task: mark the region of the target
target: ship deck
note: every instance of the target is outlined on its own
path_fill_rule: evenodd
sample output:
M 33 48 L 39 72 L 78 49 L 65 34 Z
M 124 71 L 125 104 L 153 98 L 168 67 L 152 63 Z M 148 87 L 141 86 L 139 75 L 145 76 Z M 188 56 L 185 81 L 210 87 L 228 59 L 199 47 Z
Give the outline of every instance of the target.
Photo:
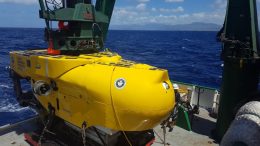
M 29 146 L 31 145 L 27 143 L 24 138 L 24 133 L 30 132 L 35 130 L 37 127 L 37 117 L 33 118 L 13 124 L 14 125 L 7 125 L 0 127 L 0 141 L 1 145 L 6 146 Z
M 167 132 L 166 137 L 166 145 L 177 146 L 188 146 L 192 145 L 197 146 L 213 146 L 220 145 L 214 141 L 215 140 L 211 138 L 211 132 L 214 128 L 215 127 L 216 119 L 210 117 L 208 111 L 204 109 L 200 109 L 200 113 L 199 115 L 195 115 L 192 123 L 192 127 L 193 131 L 187 131 L 176 126 L 171 133 Z M 11 125 L 8 125 L 0 127 L 0 139 L 1 145 L 6 146 L 30 146 L 24 139 L 24 133 L 34 131 L 37 127 L 37 118 L 34 118 Z M 163 130 L 159 127 L 161 126 L 157 126 L 155 129 L 156 134 L 156 139 L 153 145 L 154 146 L 160 146 L 164 145 L 162 139 L 163 141 Z
M 174 128 L 172 132 L 167 132 L 166 135 L 166 146 L 218 146 L 219 144 L 213 139 L 211 135 L 211 131 L 215 129 L 216 119 L 210 117 L 208 111 L 204 109 L 200 109 L 200 114 L 198 115 L 194 115 L 194 118 L 192 124 L 192 131 L 187 131 L 183 129 L 176 126 Z M 158 125 L 155 129 L 155 132 L 159 135 L 156 135 L 156 140 L 153 146 L 162 146 L 163 144 L 162 139 L 163 141 L 163 130 Z

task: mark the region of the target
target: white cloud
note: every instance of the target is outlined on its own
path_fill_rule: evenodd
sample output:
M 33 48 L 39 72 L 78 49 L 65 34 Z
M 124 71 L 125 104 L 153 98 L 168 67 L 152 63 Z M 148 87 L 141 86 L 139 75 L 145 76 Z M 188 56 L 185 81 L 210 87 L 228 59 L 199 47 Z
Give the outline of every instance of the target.
M 136 0 L 141 3 L 149 2 L 151 0 Z
M 38 2 L 38 0 L 0 0 L 0 3 L 11 3 L 24 4 L 34 4 Z
M 165 0 L 165 2 L 171 3 L 180 2 L 184 2 L 184 0 Z
M 178 24 L 186 24 L 194 22 L 206 22 L 211 23 L 222 24 L 224 20 L 225 11 L 221 12 L 216 11 L 208 12 L 203 12 L 188 13 L 180 14 L 177 12 L 184 12 L 184 10 L 181 6 L 179 7 L 174 9 L 158 8 L 151 8 L 147 9 L 147 8 L 143 11 L 136 11 L 136 7 L 132 7 L 116 8 L 113 15 L 112 20 L 112 25 L 145 25 L 150 23 L 157 24 L 175 25 Z
M 152 8 L 151 11 L 156 12 L 158 10 L 156 8 Z
M 179 16 L 181 18 L 187 18 L 191 16 L 188 14 L 184 14 Z
M 136 8 L 137 10 L 144 11 L 146 8 L 146 4 L 145 3 L 141 3 L 137 5 Z
M 205 12 L 201 12 L 197 13 L 194 13 L 191 15 L 197 18 L 204 18 L 206 16 Z
M 213 5 L 214 8 L 222 9 L 226 8 L 227 4 L 227 0 L 215 0 L 214 4 Z
M 139 14 L 135 11 L 133 11 L 133 7 L 127 7 L 125 8 L 115 8 L 114 13 L 113 14 L 117 16 L 128 16 L 126 15 L 130 16 L 133 16 Z
M 184 10 L 184 8 L 180 6 L 174 9 L 170 9 L 162 8 L 159 9 L 160 12 L 164 12 L 177 13 L 185 11 Z
M 206 22 L 211 23 L 222 24 L 224 21 L 224 13 L 212 12 L 208 13 L 210 12 L 197 12 L 195 13 L 182 15 L 179 17 L 180 22 L 190 23 L 195 22 Z

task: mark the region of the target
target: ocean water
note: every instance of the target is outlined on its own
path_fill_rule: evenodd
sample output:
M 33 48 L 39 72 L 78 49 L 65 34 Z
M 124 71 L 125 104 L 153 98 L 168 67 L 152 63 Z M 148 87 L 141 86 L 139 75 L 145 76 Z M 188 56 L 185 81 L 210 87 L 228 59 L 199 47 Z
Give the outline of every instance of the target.
M 220 87 L 222 69 L 221 66 L 222 63 L 220 59 L 221 44 L 216 41 L 215 37 L 217 32 L 191 32 L 181 31 L 177 32 L 169 31 L 117 31 L 113 30 L 109 32 L 106 44 L 106 47 L 123 56 L 123 58 L 139 62 L 145 63 L 162 68 L 164 68 L 168 70 L 171 80 L 189 83 L 216 88 Z M 26 119 L 35 115 L 33 111 L 28 108 L 22 108 L 18 105 L 14 96 L 12 83 L 8 73 L 9 57 L 9 52 L 13 50 L 23 50 L 37 48 L 47 48 L 43 38 L 43 29 L 4 28 L 0 28 L 0 126 L 8 123 L 12 123 Z

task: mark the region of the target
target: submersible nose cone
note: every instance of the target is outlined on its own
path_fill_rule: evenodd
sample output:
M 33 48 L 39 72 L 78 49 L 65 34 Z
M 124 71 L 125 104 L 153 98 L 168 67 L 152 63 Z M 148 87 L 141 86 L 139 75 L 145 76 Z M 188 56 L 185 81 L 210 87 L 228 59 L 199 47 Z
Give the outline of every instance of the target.
M 114 71 L 112 79 L 112 85 L 111 92 L 112 100 L 116 117 L 120 127 L 118 128 L 128 131 L 136 131 L 145 130 L 153 128 L 158 124 L 164 119 L 168 117 L 170 113 L 174 106 L 174 91 L 171 83 L 169 80 L 167 71 L 163 70 L 153 70 L 137 69 L 125 68 L 117 67 Z

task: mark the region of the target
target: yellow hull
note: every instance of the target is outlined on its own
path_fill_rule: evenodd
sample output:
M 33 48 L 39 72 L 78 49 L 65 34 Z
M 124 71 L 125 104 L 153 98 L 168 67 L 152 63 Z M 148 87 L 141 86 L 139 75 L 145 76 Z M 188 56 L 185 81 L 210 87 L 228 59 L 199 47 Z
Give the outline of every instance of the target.
M 52 89 L 48 95 L 35 95 L 44 108 L 48 109 L 48 104 L 55 108 L 55 115 L 80 128 L 85 121 L 88 127 L 93 126 L 101 126 L 115 130 L 132 131 L 141 131 L 153 128 L 163 120 L 168 117 L 174 106 L 174 91 L 166 70 L 159 69 L 145 64 L 141 64 L 130 61 L 124 60 L 117 54 L 109 52 L 104 52 L 93 54 L 89 54 L 77 56 L 52 56 L 44 55 L 46 51 L 33 50 L 35 51 L 18 51 L 10 53 L 11 59 L 11 69 L 23 78 L 29 78 L 33 88 L 37 82 L 42 81 L 48 84 L 55 83 L 57 87 L 56 91 Z

